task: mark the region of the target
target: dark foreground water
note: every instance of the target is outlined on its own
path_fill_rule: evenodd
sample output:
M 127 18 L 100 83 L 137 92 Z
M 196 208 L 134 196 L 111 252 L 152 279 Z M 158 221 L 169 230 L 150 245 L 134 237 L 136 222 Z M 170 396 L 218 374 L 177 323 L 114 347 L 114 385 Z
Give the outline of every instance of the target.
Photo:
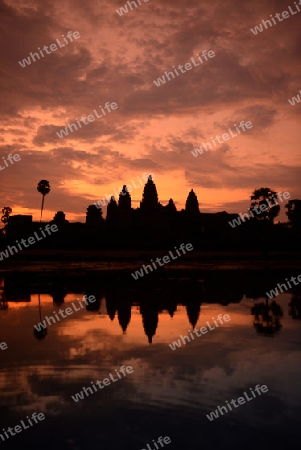
M 108 449 L 157 450 L 152 441 L 167 435 L 172 441 L 160 448 L 177 449 L 289 449 L 299 445 L 300 436 L 301 372 L 301 295 L 299 288 L 279 296 L 266 304 L 264 292 L 283 280 L 288 275 L 232 272 L 203 273 L 201 277 L 153 278 L 130 282 L 127 277 L 111 274 L 76 276 L 37 274 L 7 274 L 0 279 L 0 343 L 5 342 L 9 348 L 0 351 L 1 377 L 0 430 L 18 425 L 34 412 L 43 413 L 46 419 L 0 442 L 3 448 L 93 450 Z M 241 396 L 258 384 L 268 386 L 268 392 L 212 421 L 205 416 L 226 402 Z M 85 295 L 95 295 L 96 302 L 48 326 L 46 331 L 34 334 L 34 325 L 47 316 L 78 302 Z M 169 345 L 194 328 L 211 325 L 219 314 L 228 314 L 231 320 L 173 351 Z M 122 365 L 133 367 L 133 372 L 77 402 L 71 397 L 97 381 L 116 373 Z

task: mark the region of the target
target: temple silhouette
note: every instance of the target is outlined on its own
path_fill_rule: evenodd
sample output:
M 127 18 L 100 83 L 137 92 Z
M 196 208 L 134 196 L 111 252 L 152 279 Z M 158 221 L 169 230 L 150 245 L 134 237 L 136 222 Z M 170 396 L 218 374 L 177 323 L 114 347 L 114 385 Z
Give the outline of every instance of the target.
M 191 242 L 196 250 L 232 250 L 241 249 L 252 250 L 256 249 L 265 251 L 275 248 L 280 250 L 295 249 L 301 249 L 300 233 L 301 229 L 301 200 L 289 200 L 287 216 L 296 226 L 291 226 L 290 222 L 275 224 L 271 221 L 259 220 L 255 217 L 232 229 L 228 222 L 238 218 L 238 214 L 230 214 L 225 211 L 214 213 L 204 213 L 200 211 L 198 199 L 193 189 L 188 194 L 184 209 L 178 211 L 172 198 L 165 207 L 159 201 L 156 185 L 150 175 L 144 187 L 141 203 L 138 208 L 133 208 L 130 193 L 125 185 L 120 192 L 118 202 L 113 195 L 108 202 L 106 219 L 104 219 L 100 201 L 87 207 L 85 223 L 71 223 L 67 220 L 63 211 L 58 211 L 50 223 L 57 225 L 58 231 L 40 242 L 35 243 L 34 248 L 57 249 L 113 249 L 169 249 L 183 242 Z M 16 239 L 26 238 L 39 230 L 41 223 L 32 221 L 32 216 L 26 215 L 8 216 L 5 232 L 0 238 L 0 248 L 13 244 Z

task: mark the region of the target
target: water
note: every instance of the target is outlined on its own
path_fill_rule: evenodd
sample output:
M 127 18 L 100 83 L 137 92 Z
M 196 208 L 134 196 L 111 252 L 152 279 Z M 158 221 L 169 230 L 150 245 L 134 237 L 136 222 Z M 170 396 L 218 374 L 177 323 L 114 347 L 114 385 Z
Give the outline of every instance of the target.
M 128 277 L 112 274 L 73 276 L 37 273 L 25 274 L 10 273 L 0 280 L 0 342 L 6 342 L 9 348 L 0 351 L 1 429 L 15 426 L 34 412 L 46 414 L 44 420 L 2 442 L 3 448 L 16 448 L 73 449 L 149 449 L 157 450 L 152 441 L 168 435 L 172 443 L 157 448 L 180 449 L 198 449 L 207 445 L 214 449 L 242 448 L 249 449 L 291 448 L 299 433 L 301 350 L 300 291 L 281 294 L 276 298 L 277 308 L 266 310 L 264 293 L 267 284 L 271 289 L 285 277 L 274 272 L 269 275 L 233 272 L 205 273 L 192 279 L 188 277 L 163 279 L 147 277 L 142 281 L 128 281 Z M 85 295 L 95 295 L 97 301 L 87 309 L 80 309 L 48 326 L 46 336 L 34 334 L 34 326 L 42 319 L 76 304 Z M 212 421 L 205 416 L 227 401 L 243 396 L 258 384 L 268 386 L 268 392 Z M 122 365 L 133 367 L 133 372 L 77 402 L 71 398 L 85 387 L 118 371 Z M 232 320 L 181 346 L 174 351 L 168 346 L 193 329 L 213 324 L 219 314 L 228 314 Z M 255 303 L 258 315 L 255 321 Z

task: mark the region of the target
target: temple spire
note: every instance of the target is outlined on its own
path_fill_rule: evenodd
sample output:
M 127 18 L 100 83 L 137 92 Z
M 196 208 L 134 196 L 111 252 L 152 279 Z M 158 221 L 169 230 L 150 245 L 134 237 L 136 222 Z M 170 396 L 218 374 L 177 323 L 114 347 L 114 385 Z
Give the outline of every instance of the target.
M 189 193 L 189 194 L 186 201 L 185 210 L 190 216 L 196 216 L 200 214 L 199 205 L 197 197 L 193 190 L 193 188 Z

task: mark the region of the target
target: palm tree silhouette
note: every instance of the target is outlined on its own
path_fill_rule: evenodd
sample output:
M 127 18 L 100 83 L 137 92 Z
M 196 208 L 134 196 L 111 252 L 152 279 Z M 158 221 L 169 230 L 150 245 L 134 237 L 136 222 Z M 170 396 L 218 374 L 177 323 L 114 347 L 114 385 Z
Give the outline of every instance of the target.
M 47 327 L 43 328 L 45 329 L 41 329 L 38 331 L 34 326 L 34 333 L 33 333 L 36 339 L 40 340 L 45 338 L 47 334 Z M 42 322 L 41 309 L 40 294 L 38 294 L 39 312 L 40 323 Z
M 40 223 L 42 219 L 42 215 L 44 204 L 44 199 L 45 195 L 47 195 L 50 191 L 50 186 L 49 181 L 45 180 L 41 180 L 38 184 L 37 189 L 42 195 L 42 199 L 41 212 Z

